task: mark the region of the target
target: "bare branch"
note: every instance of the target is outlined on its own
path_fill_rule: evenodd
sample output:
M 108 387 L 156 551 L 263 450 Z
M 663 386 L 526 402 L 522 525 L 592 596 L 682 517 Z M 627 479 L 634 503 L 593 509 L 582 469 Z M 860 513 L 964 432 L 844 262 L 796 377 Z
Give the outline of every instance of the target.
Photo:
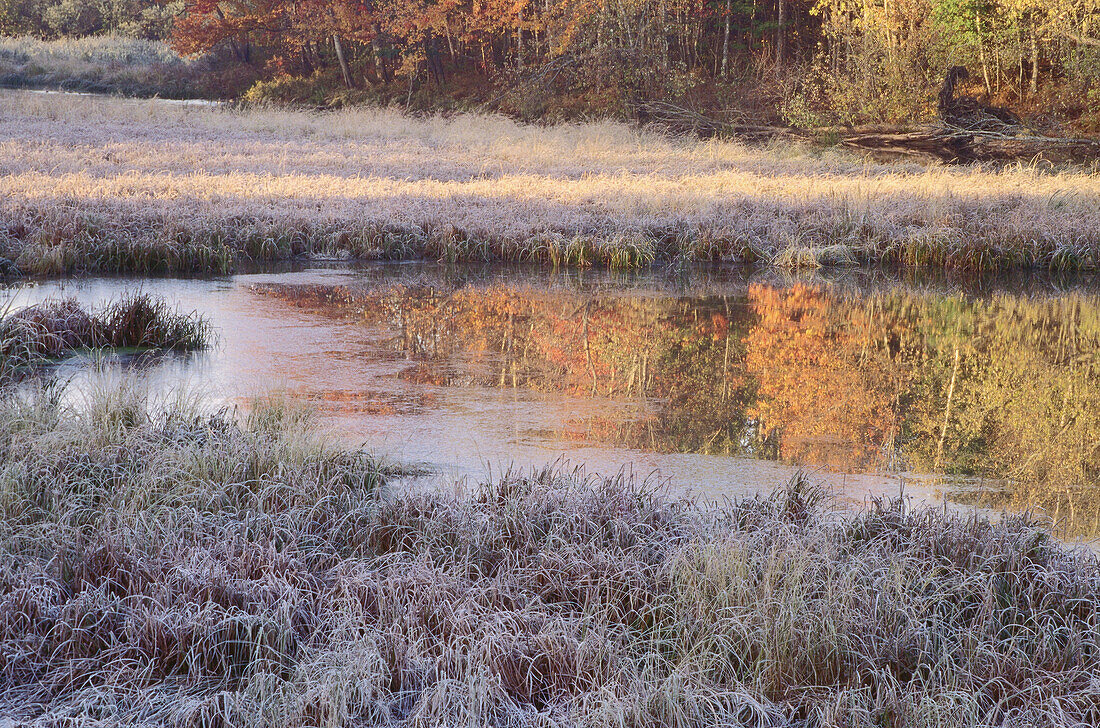
M 1100 39 L 1097 39 L 1081 35 L 1068 30 L 1062 30 L 1061 34 L 1069 39 L 1074 41 L 1079 44 L 1091 47 L 1100 47 Z

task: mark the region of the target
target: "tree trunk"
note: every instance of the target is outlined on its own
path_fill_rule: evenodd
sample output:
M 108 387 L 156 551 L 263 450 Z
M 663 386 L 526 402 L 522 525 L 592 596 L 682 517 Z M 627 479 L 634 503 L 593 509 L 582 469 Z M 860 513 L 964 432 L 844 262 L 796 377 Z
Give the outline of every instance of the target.
M 451 30 L 449 24 L 449 19 L 445 23 L 445 35 L 447 42 L 450 59 L 453 67 L 457 66 L 455 47 L 454 47 Z
M 992 96 L 992 86 L 990 80 L 989 72 L 984 42 L 982 36 L 982 31 L 980 14 L 975 10 L 975 18 L 976 30 L 978 38 L 979 57 L 982 68 L 984 82 L 986 89 L 988 95 Z
M 730 34 L 731 28 L 731 0 L 726 0 L 725 9 L 726 16 L 725 17 L 723 42 L 721 60 L 721 67 L 720 74 L 722 78 L 727 78 Z
M 424 43 L 424 48 L 426 61 L 430 77 L 435 80 L 437 85 L 442 86 L 445 82 L 445 74 L 439 49 L 439 42 L 438 37 L 434 35 L 430 35 Z
M 382 82 L 387 84 L 391 82 L 392 78 L 382 43 L 382 33 L 380 23 L 375 23 L 373 27 L 374 35 L 372 39 L 371 44 L 376 66 L 378 67 Z
M 883 0 L 883 20 L 886 32 L 887 44 L 892 59 L 894 47 L 894 38 L 892 30 L 892 26 L 890 20 L 890 9 L 889 0 Z
M 519 21 L 517 25 L 516 38 L 516 50 L 517 68 L 520 72 L 524 70 L 524 51 L 523 30 L 522 26 L 523 20 L 522 12 L 519 17 Z
M 550 0 L 544 0 L 543 15 L 543 26 L 544 40 L 546 48 L 546 58 L 550 58 L 553 53 L 553 37 L 550 25 L 550 15 L 551 11 Z
M 785 39 L 786 5 L 785 0 L 777 0 L 778 6 L 778 12 L 776 36 L 776 52 L 777 62 L 780 66 L 784 65 L 785 59 Z
M 1037 33 L 1034 20 L 1033 18 L 1030 25 L 1031 43 L 1031 54 L 1030 58 L 1031 64 L 1031 72 L 1029 90 L 1032 96 L 1036 95 L 1038 91 L 1039 63 Z
M 664 73 L 668 72 L 670 66 L 669 47 L 667 28 L 667 8 L 665 0 L 661 0 L 659 4 L 659 26 L 658 30 L 660 39 L 661 57 L 661 68 Z
M 339 36 L 334 33 L 332 37 L 335 51 L 338 59 L 345 85 L 349 90 L 353 87 L 351 75 L 350 71 Z
M 307 76 L 313 74 L 315 67 L 313 60 L 311 44 L 308 42 L 302 45 L 300 52 L 300 63 L 304 70 Z

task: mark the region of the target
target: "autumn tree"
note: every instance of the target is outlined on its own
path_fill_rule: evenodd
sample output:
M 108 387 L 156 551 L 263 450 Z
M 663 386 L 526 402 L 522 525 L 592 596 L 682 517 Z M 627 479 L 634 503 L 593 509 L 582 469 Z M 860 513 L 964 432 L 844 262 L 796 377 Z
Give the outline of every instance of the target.
M 797 126 L 919 119 L 935 113 L 934 98 L 948 66 L 968 66 L 982 93 L 1003 103 L 1038 103 L 1045 93 L 1065 92 L 1064 105 L 1095 112 L 1100 125 L 1100 91 L 1090 94 L 1100 77 L 1100 11 L 1095 0 L 474 0 L 299 0 L 290 4 L 262 0 L 186 0 L 185 12 L 175 25 L 175 45 L 185 53 L 200 53 L 219 46 L 229 47 L 239 60 L 266 66 L 270 74 L 306 78 L 318 73 L 352 89 L 369 86 L 442 89 L 474 75 L 483 94 L 498 97 L 515 87 L 522 94 L 596 92 L 617 109 L 643 111 L 650 100 L 688 103 L 692 95 L 739 80 L 749 90 L 768 78 L 780 117 Z M 76 4 L 91 0 L 45 0 Z M 28 3 L 36 0 L 0 0 L 4 3 Z

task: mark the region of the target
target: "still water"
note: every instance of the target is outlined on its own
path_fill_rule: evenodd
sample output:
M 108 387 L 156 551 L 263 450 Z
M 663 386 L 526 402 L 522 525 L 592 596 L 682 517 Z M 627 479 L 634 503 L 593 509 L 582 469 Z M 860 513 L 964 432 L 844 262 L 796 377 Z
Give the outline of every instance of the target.
M 798 279 L 740 271 L 626 274 L 444 268 L 425 264 L 390 264 L 243 274 L 218 280 L 108 278 L 40 283 L 5 293 L 9 306 L 68 296 L 95 307 L 140 289 L 207 316 L 220 335 L 210 352 L 118 361 L 155 390 L 188 386 L 229 405 L 245 407 L 252 397 L 277 389 L 312 402 L 323 425 L 338 436 L 399 463 L 419 465 L 438 482 L 481 478 L 509 467 L 538 467 L 556 460 L 604 476 L 625 470 L 708 500 L 770 491 L 801 467 L 843 499 L 857 501 L 902 491 L 919 500 L 1043 509 L 1079 533 L 1094 533 L 1100 492 L 1100 294 L 1088 283 L 1017 280 L 968 291 L 947 283 L 904 283 L 874 274 Z M 78 390 L 95 373 L 86 357 L 73 357 L 50 370 Z

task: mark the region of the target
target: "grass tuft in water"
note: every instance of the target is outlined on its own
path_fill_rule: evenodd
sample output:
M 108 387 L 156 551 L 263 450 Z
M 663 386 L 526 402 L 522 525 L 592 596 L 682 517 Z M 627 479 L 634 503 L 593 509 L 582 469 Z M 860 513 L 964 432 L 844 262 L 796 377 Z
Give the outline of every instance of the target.
M 28 371 L 50 359 L 58 358 L 76 349 L 131 348 L 174 350 L 192 350 L 205 348 L 212 343 L 214 332 L 208 321 L 197 313 L 183 313 L 176 310 L 162 298 L 147 294 L 130 294 L 96 312 L 89 312 L 73 299 L 51 300 L 6 313 L 0 319 L 0 382 L 10 379 Z

